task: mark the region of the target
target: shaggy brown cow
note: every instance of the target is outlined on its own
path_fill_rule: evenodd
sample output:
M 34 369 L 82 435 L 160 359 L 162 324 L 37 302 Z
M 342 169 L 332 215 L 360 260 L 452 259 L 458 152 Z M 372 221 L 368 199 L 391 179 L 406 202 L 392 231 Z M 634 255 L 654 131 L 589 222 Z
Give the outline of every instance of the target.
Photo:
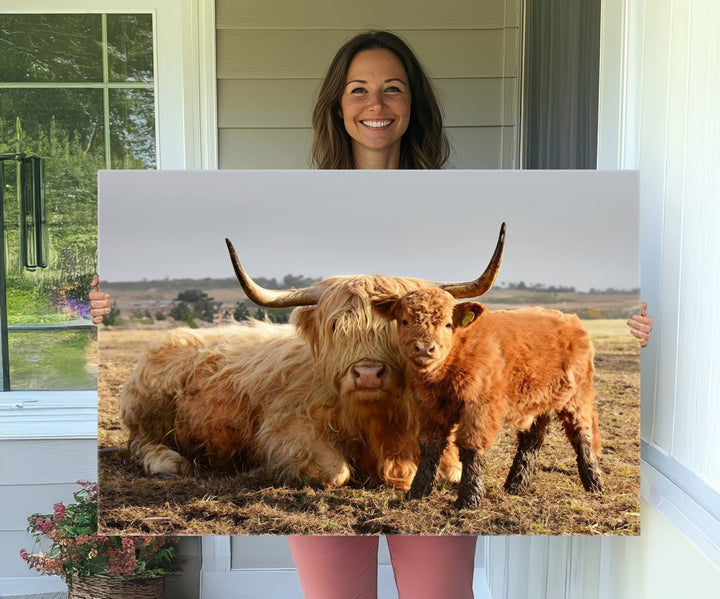
M 373 302 L 374 308 L 385 319 L 397 321 L 400 348 L 405 358 L 408 389 L 417 397 L 420 414 L 420 433 L 421 461 L 408 498 L 422 498 L 432 490 L 440 457 L 447 444 L 447 434 L 457 424 L 456 439 L 462 465 L 462 475 L 456 508 L 476 507 L 483 495 L 481 461 L 504 422 L 518 431 L 518 449 L 505 484 L 507 492 L 519 493 L 528 485 L 552 410 L 556 412 L 576 453 L 580 478 L 587 491 L 602 492 L 602 481 L 596 458 L 600 450 L 598 419 L 594 403 L 592 341 L 577 316 L 540 308 L 506 311 L 490 311 L 477 302 L 456 303 L 451 295 L 439 289 L 424 289 L 411 292 L 400 298 L 380 299 Z
M 129 447 L 150 474 L 175 475 L 190 472 L 190 460 L 201 458 L 213 466 L 262 467 L 278 479 L 328 486 L 344 485 L 352 476 L 361 481 L 385 482 L 408 490 L 419 461 L 418 421 L 404 388 L 402 361 L 392 326 L 373 312 L 369 298 L 381 295 L 402 295 L 418 287 L 441 286 L 459 297 L 475 297 L 491 288 L 500 266 L 504 236 L 504 225 L 494 254 L 483 276 L 469 283 L 438 283 L 402 277 L 352 276 L 330 278 L 310 288 L 294 291 L 275 291 L 259 288 L 245 273 L 228 241 L 236 273 L 248 297 L 258 304 L 270 307 L 301 306 L 293 312 L 290 325 L 251 324 L 200 331 L 180 330 L 148 351 L 141 359 L 121 395 L 121 416 L 129 431 Z M 452 445 L 445 454 L 441 475 L 457 481 L 460 471 L 456 448 Z

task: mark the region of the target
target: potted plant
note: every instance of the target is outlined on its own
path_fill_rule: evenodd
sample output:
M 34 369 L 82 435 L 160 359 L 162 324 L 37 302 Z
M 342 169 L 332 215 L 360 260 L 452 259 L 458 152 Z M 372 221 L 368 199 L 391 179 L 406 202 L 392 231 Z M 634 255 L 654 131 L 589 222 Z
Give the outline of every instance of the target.
M 97 484 L 78 480 L 81 489 L 74 493 L 75 502 L 67 505 L 56 503 L 53 514 L 33 514 L 28 519 L 28 532 L 36 539 L 32 554 L 22 548 L 20 554 L 30 567 L 43 574 L 60 575 L 68 585 L 69 599 L 163 599 L 165 576 L 180 571 L 182 565 L 178 560 L 176 538 L 145 536 L 106 536 L 97 534 Z

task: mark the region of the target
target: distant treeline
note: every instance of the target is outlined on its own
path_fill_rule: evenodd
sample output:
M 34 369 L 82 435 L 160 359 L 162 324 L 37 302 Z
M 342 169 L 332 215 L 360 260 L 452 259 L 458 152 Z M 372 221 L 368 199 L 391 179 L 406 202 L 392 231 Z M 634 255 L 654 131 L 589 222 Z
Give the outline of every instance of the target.
M 635 288 L 630 290 L 620 289 L 611 288 L 601 289 L 590 288 L 588 293 L 593 294 L 640 294 L 640 288 Z
M 192 288 L 215 289 L 233 289 L 238 287 L 238 282 L 236 278 L 208 278 L 199 279 L 165 279 L 101 283 L 103 289 L 114 290 L 143 290 L 151 288 L 178 292 Z M 281 281 L 275 278 L 257 277 L 253 279 L 260 286 L 273 289 L 294 289 L 310 286 L 322 280 L 322 277 L 307 277 L 303 275 L 286 274 Z M 521 281 L 517 282 L 500 282 L 498 288 L 502 289 L 548 293 L 576 293 L 576 288 L 572 286 L 556 285 L 547 285 L 540 283 L 527 283 Z M 638 288 L 628 290 L 609 287 L 604 289 L 590 288 L 589 294 L 636 294 L 640 292 Z
M 101 283 L 101 287 L 110 291 L 114 289 L 131 290 L 144 290 L 150 288 L 181 291 L 192 288 L 217 289 L 230 289 L 237 288 L 239 284 L 236 278 L 208 278 L 199 279 L 168 279 L 152 280 L 144 279 L 140 281 L 116 282 Z M 300 275 L 286 274 L 280 282 L 275 278 L 257 277 L 253 279 L 256 283 L 263 287 L 275 289 L 292 289 L 310 286 L 322 280 L 321 277 L 313 278 Z
M 534 291 L 554 293 L 575 293 L 577 289 L 573 286 L 563 286 L 547 285 L 540 283 L 534 283 L 527 284 L 523 281 L 520 282 L 500 283 L 499 287 L 512 290 L 530 291 Z M 588 293 L 593 294 L 635 294 L 639 293 L 639 288 L 629 289 L 618 289 L 609 287 L 605 289 L 590 288 Z

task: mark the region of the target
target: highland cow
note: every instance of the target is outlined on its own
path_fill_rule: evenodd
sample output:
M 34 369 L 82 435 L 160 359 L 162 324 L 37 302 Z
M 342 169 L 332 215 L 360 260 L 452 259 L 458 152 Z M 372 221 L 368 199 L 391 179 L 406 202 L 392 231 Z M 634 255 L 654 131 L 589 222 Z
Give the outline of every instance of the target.
M 482 458 L 491 446 L 503 423 L 518 431 L 518 449 L 505 484 L 505 491 L 517 494 L 527 489 L 552 411 L 557 414 L 576 453 L 580 478 L 586 491 L 602 492 L 602 480 L 596 457 L 600 450 L 600 437 L 593 384 L 593 346 L 589 335 L 576 316 L 542 308 L 493 311 L 476 302 L 457 303 L 451 295 L 440 289 L 413 290 L 400 298 L 379 298 L 373 301 L 374 310 L 385 319 L 397 322 L 400 350 L 405 360 L 406 386 L 416 398 L 420 421 L 420 464 L 408 495 L 410 499 L 425 497 L 432 489 L 440 457 L 447 446 L 447 434 L 457 425 L 456 440 L 462 465 L 462 475 L 456 505 L 458 509 L 476 507 L 484 493 L 482 482 Z

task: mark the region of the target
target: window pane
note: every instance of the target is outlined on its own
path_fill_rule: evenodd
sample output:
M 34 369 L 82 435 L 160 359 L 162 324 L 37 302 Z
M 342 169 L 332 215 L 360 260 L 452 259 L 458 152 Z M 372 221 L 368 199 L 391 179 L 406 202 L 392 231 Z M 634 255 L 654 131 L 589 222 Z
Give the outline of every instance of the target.
M 92 271 L 95 265 L 97 208 L 97 170 L 104 167 L 104 128 L 102 90 L 35 89 L 31 90 L 13 89 L 4 91 L 0 100 L 0 153 L 15 151 L 19 142 L 20 151 L 35 154 L 45 159 L 45 196 L 50 248 L 50 267 L 33 273 L 23 269 L 20 250 L 19 209 L 16 185 L 16 162 L 5 161 L 4 215 L 7 256 L 7 270 L 9 282 L 29 279 L 46 286 L 49 278 L 75 277 Z M 17 124 L 18 117 L 21 131 L 18 137 Z
M 97 170 L 104 167 L 104 128 L 102 90 L 57 89 L 3 90 L 0 102 L 0 152 L 13 152 L 19 144 L 20 151 L 41 156 L 45 161 L 45 195 L 49 252 L 49 266 L 30 271 L 23 267 L 20 243 L 18 188 L 16 182 L 17 162 L 9 159 L 3 163 L 4 181 L 3 192 L 4 240 L 7 253 L 6 267 L 9 334 L 10 382 L 12 389 L 93 389 L 95 384 L 94 372 L 88 365 L 94 342 L 94 331 L 63 330 L 31 331 L 14 331 L 13 327 L 19 325 L 65 325 L 87 317 L 87 297 L 90 279 L 96 268 L 97 224 Z
M 0 82 L 102 82 L 102 53 L 101 16 L 96 14 L 9 15 L 4 13 L 0 18 Z
M 101 89 L 1 89 L 0 94 L 0 152 L 15 151 L 17 147 L 17 119 L 22 130 L 20 151 L 33 152 L 47 159 L 48 152 L 62 156 L 67 152 L 83 153 L 88 159 L 99 162 L 97 168 L 101 168 L 104 163 L 104 137 L 103 94 Z
M 153 82 L 153 46 L 152 15 L 148 14 L 132 15 L 124 15 L 111 14 L 107 15 L 109 80 L 113 82 Z
M 111 164 L 113 169 L 144 169 L 156 167 L 155 120 L 154 107 L 154 90 L 139 89 L 121 90 L 110 90 L 110 116 Z
M 56 330 L 33 332 L 9 332 L 10 378 L 13 390 L 60 390 L 95 389 L 97 385 L 97 333 L 95 328 L 88 330 Z

